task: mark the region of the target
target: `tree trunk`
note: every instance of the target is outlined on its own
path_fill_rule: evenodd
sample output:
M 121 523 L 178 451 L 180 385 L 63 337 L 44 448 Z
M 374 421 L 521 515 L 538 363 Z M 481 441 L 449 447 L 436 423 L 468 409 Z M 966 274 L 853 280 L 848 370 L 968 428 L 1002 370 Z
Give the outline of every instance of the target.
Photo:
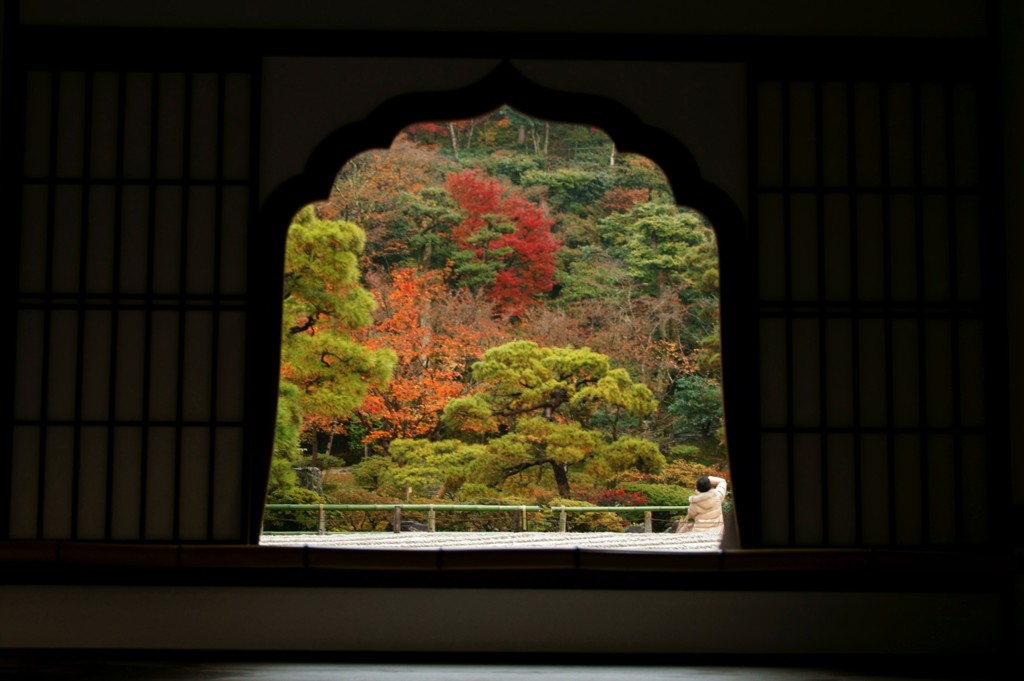
M 568 498 L 570 494 L 570 488 L 565 464 L 552 461 L 551 464 L 559 496 L 563 498 Z
M 337 420 L 332 420 L 331 427 L 325 451 L 325 455 L 330 455 L 333 447 L 333 442 L 336 432 Z M 311 465 L 315 467 L 319 467 L 318 464 L 317 453 L 315 450 L 312 457 Z
M 457 135 L 453 123 L 449 121 L 448 125 L 453 153 L 456 160 L 460 160 L 459 152 Z
M 428 241 L 425 247 L 423 255 L 422 266 L 422 271 L 428 271 L 430 263 L 432 259 L 432 242 Z
M 613 141 L 610 154 L 609 166 L 612 167 L 615 165 L 616 153 L 616 146 Z
M 545 122 L 545 130 L 543 150 L 543 156 L 547 158 L 549 146 L 550 122 Z

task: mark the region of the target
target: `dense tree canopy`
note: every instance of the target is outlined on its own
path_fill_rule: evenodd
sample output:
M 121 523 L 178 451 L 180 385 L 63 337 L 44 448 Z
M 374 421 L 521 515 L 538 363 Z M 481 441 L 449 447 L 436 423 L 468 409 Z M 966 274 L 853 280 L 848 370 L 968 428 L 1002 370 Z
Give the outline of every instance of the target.
M 452 499 L 618 498 L 609 487 L 632 479 L 632 484 L 675 485 L 677 463 L 702 459 L 723 467 L 717 255 L 714 232 L 701 215 L 675 205 L 666 178 L 648 158 L 619 153 L 607 135 L 594 128 L 539 121 L 504 107 L 476 119 L 419 123 L 401 132 L 390 149 L 370 151 L 351 160 L 339 174 L 329 199 L 296 215 L 290 234 L 284 282 L 281 406 L 278 427 L 279 461 L 296 459 L 299 432 L 314 450 L 353 463 L 365 492 L 397 498 Z

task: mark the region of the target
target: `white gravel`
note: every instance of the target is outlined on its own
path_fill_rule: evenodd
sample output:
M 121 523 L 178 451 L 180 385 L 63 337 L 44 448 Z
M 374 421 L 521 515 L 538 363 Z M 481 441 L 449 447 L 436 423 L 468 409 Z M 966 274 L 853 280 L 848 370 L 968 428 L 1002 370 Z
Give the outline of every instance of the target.
M 607 532 L 589 533 L 525 532 L 417 532 L 408 531 L 397 534 L 390 532 L 373 532 L 289 535 L 262 535 L 260 545 L 338 548 L 433 550 L 440 549 L 560 548 L 575 548 L 617 550 L 670 552 L 675 551 L 716 551 L 720 549 L 721 531 L 708 531 L 677 534 L 657 533 L 648 534 Z

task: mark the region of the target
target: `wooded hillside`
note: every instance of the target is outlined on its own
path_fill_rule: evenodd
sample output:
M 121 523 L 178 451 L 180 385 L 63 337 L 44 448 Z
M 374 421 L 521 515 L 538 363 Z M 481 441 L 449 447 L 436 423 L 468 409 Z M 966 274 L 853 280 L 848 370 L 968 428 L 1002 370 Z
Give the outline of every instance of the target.
M 595 128 L 534 120 L 507 107 L 473 120 L 416 124 L 400 133 L 389 150 L 371 150 L 349 161 L 339 174 L 329 199 L 296 215 L 290 232 L 285 277 L 282 375 L 272 500 L 310 499 L 295 487 L 292 465 L 352 465 L 353 476 L 324 488 L 331 500 L 352 502 L 390 499 L 499 500 L 548 503 L 551 499 L 582 499 L 599 503 L 670 503 L 691 488 L 698 475 L 727 469 L 722 431 L 717 253 L 713 231 L 700 214 L 675 205 L 665 177 L 649 159 L 617 152 L 611 138 Z

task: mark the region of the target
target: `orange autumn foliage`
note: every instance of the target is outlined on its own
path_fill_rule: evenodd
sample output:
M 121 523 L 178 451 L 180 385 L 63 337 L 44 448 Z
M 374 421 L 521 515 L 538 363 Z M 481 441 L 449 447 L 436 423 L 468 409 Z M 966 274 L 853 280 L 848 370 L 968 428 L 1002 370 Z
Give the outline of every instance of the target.
M 392 379 L 387 385 L 372 389 L 357 414 L 371 430 L 364 441 L 385 443 L 398 438 L 428 438 L 437 432 L 442 411 L 449 401 L 467 391 L 464 379 L 470 365 L 481 356 L 484 348 L 501 333 L 496 324 L 486 318 L 469 320 L 454 312 L 461 308 L 458 292 L 450 292 L 442 282 L 437 271 L 421 273 L 412 268 L 394 270 L 390 286 L 376 288 L 380 317 L 366 334 L 366 345 L 372 349 L 389 348 L 399 357 Z

